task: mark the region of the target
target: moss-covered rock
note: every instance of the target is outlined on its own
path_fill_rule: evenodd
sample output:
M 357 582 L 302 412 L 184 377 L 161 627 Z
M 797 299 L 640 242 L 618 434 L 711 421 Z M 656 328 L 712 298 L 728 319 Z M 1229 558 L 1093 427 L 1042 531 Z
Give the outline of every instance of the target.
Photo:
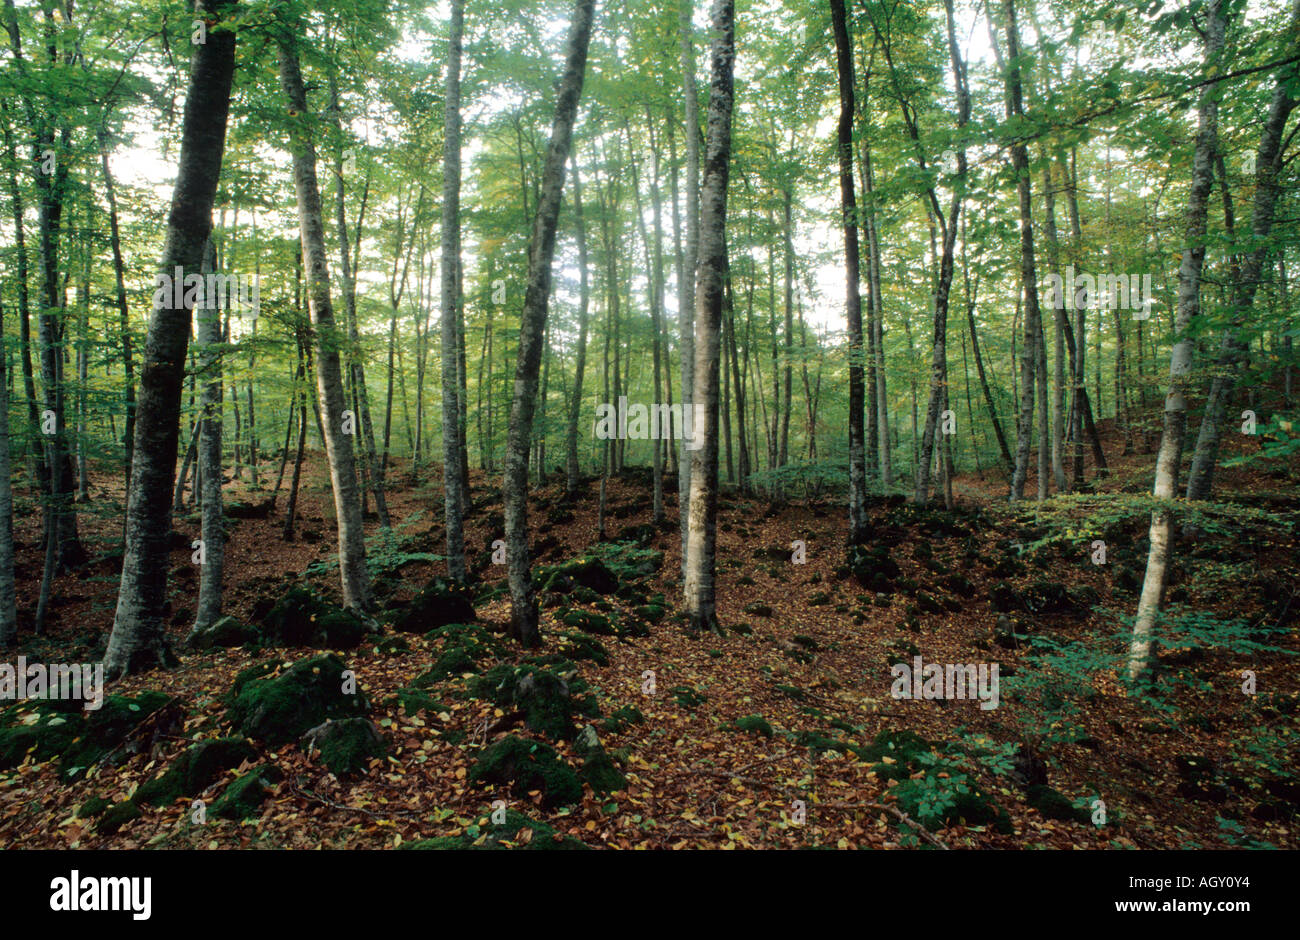
M 576 713 L 598 718 L 599 709 L 593 697 L 586 695 L 587 685 L 574 671 L 526 663 L 518 666 L 502 664 L 471 680 L 469 690 L 472 695 L 503 705 L 513 706 L 523 711 L 526 726 L 531 730 L 558 740 L 571 738 L 575 730 L 572 716 Z
M 601 723 L 604 730 L 615 733 L 621 733 L 630 725 L 644 723 L 645 719 L 641 712 L 633 706 L 626 705 L 620 707 L 614 711 Z
M 257 767 L 231 782 L 212 806 L 210 813 L 215 817 L 238 821 L 258 815 L 261 805 L 270 794 L 265 782 L 266 768 Z
M 76 814 L 78 818 L 85 819 L 94 818 L 102 813 L 112 805 L 110 801 L 98 795 L 94 795 L 85 801 L 78 809 Z
M 579 777 L 591 786 L 594 793 L 608 793 L 624 789 L 628 781 L 615 765 L 603 747 L 598 746 L 587 750 Z
M 492 822 L 490 815 L 484 816 L 457 836 L 446 836 L 405 843 L 399 848 L 406 850 L 529 850 L 533 851 L 552 850 L 586 850 L 587 846 L 578 840 L 560 834 L 547 824 L 532 820 L 512 810 L 506 810 L 505 821 L 498 825 Z
M 774 732 L 770 723 L 762 715 L 750 714 L 737 719 L 733 726 L 739 731 L 759 733 L 765 737 L 772 737 Z
M 396 615 L 392 622 L 393 630 L 406 633 L 422 633 L 445 625 L 471 622 L 477 619 L 472 600 L 472 594 L 465 586 L 436 577 L 428 584 L 403 608 Z
M 336 656 L 328 654 L 296 662 L 276 677 L 252 678 L 238 685 L 240 690 L 230 698 L 226 716 L 233 726 L 246 736 L 272 745 L 293 742 L 304 733 L 329 718 L 361 717 L 367 713 L 369 706 L 360 690 L 344 693 L 344 663 Z
M 663 618 L 666 612 L 664 607 L 656 604 L 645 604 L 634 608 L 633 612 L 635 615 L 648 623 L 655 624 L 659 623 Z
M 581 786 L 578 778 L 570 768 L 560 761 L 554 749 L 544 743 L 527 740 L 517 735 L 509 735 L 483 751 L 478 760 L 469 771 L 468 778 L 471 783 L 496 785 L 510 788 L 516 796 L 523 797 L 531 791 L 540 791 L 544 805 L 550 807 L 577 802 L 581 797 Z
M 561 621 L 567 625 L 591 634 L 606 636 L 616 636 L 618 632 L 607 616 L 578 609 L 566 611 L 561 617 Z
M 602 666 L 606 665 L 610 662 L 608 650 L 602 643 L 590 636 L 569 631 L 558 631 L 555 635 L 557 641 L 564 654 L 574 660 L 588 659 Z
M 1029 805 L 1038 810 L 1045 818 L 1088 824 L 1092 821 L 1087 808 L 1077 807 L 1067 798 L 1057 790 L 1044 784 L 1032 784 L 1025 789 L 1026 799 Z
M 310 756 L 318 752 L 321 762 L 337 777 L 343 777 L 363 769 L 371 757 L 383 757 L 387 752 L 387 745 L 382 735 L 369 719 L 361 717 L 328 720 L 306 732 L 300 742 L 301 750 Z
M 238 647 L 248 643 L 258 642 L 260 634 L 256 627 L 244 623 L 232 616 L 223 616 L 205 628 L 191 633 L 187 639 L 187 644 L 194 649 L 201 650 Z
M 551 591 L 562 594 L 572 594 L 577 588 L 584 588 L 602 596 L 614 594 L 619 585 L 619 578 L 604 561 L 596 558 L 584 557 L 559 564 L 539 566 L 536 573 L 538 591 Z
M 707 696 L 688 686 L 680 685 L 669 688 L 675 703 L 686 709 L 693 710 L 706 701 Z
M 182 797 L 195 797 L 213 783 L 225 772 L 256 756 L 253 749 L 244 738 L 233 737 L 200 742 L 181 752 L 165 772 L 141 785 L 132 798 L 139 805 L 167 805 Z
M 323 649 L 351 649 L 360 644 L 367 633 L 366 624 L 354 613 L 335 604 L 302 584 L 292 588 L 267 611 L 261 620 L 262 631 L 268 643 L 281 646 Z
M 128 800 L 108 807 L 99 817 L 93 829 L 99 835 L 110 835 L 116 833 L 121 827 L 138 818 L 142 815 L 140 808 L 132 801 Z
M 12 706 L 0 713 L 0 770 L 18 766 L 29 753 L 36 762 L 57 759 L 61 772 L 73 778 L 118 748 L 135 727 L 172 701 L 166 694 L 147 691 L 133 697 L 118 695 L 107 695 L 99 709 L 85 710 L 80 700 L 47 700 L 25 701 Z

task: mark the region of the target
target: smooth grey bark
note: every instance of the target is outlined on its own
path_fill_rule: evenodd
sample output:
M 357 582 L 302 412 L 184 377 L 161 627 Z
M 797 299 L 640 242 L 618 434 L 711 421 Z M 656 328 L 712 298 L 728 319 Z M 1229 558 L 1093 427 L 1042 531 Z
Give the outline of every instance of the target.
M 465 482 L 461 478 L 463 463 L 459 450 L 461 443 L 459 431 L 460 407 L 458 380 L 458 329 L 460 245 L 459 220 L 461 172 L 461 136 L 460 91 L 461 51 L 464 25 L 464 0 L 452 0 L 444 106 L 443 196 L 440 253 L 440 315 L 444 510 L 449 577 L 460 584 L 467 580 L 463 529 Z
M 683 594 L 692 632 L 718 631 L 715 594 L 716 526 L 718 488 L 720 327 L 727 260 L 726 239 L 726 212 L 731 150 L 734 60 L 734 0 L 714 0 L 711 11 L 710 88 L 701 206 L 695 297 L 695 325 L 696 333 L 692 404 L 703 404 L 703 427 L 693 426 L 692 434 L 702 438 L 701 446 L 689 451 L 691 484 L 689 510 L 688 555 Z
M 694 335 L 696 276 L 699 248 L 699 190 L 700 180 L 699 122 L 692 18 L 693 0 L 679 0 L 679 40 L 684 106 L 683 114 L 686 154 L 685 205 L 685 253 L 677 273 L 681 397 L 683 416 L 694 407 Z M 691 452 L 687 449 L 688 437 L 684 432 L 679 446 L 678 505 L 681 543 L 681 576 L 685 584 L 688 553 Z M 674 191 L 674 212 L 678 204 Z
M 589 301 L 589 280 L 587 247 L 580 177 L 575 159 L 572 166 L 574 221 L 578 255 L 579 277 L 579 334 L 576 355 L 574 384 L 566 436 L 566 494 L 571 497 L 576 496 L 580 482 L 580 471 L 577 446 L 578 428 L 581 412 L 587 352 Z
M 202 559 L 197 610 L 191 636 L 208 627 L 221 617 L 225 542 L 222 500 L 222 406 L 223 399 L 220 310 L 209 302 L 196 313 L 197 325 L 198 365 L 203 382 L 200 400 L 200 440 L 198 449 L 201 495 L 201 543 Z M 215 249 L 209 240 L 201 270 L 205 275 L 215 270 Z
M 375 498 L 376 510 L 381 526 L 389 530 L 391 526 L 382 472 L 379 463 L 363 357 L 361 353 L 356 302 L 356 277 L 353 268 L 353 257 L 349 251 L 349 232 L 346 213 L 343 153 L 338 153 L 334 161 L 335 184 L 335 214 L 340 256 L 340 269 L 350 347 L 350 378 L 355 390 L 356 410 L 364 437 L 361 457 L 363 466 L 368 462 L 370 488 Z M 337 129 L 340 125 L 340 106 L 336 76 L 331 72 L 329 79 L 331 124 Z M 359 243 L 366 202 L 369 194 L 369 180 L 367 176 L 362 196 L 356 236 Z M 251 412 L 251 389 L 250 385 L 250 416 Z
M 162 611 L 166 598 L 172 483 L 175 474 L 182 385 L 191 318 L 190 307 L 173 305 L 172 291 L 159 291 L 155 295 L 141 368 L 135 430 L 134 461 L 128 497 L 123 568 L 115 617 L 104 660 L 105 673 L 110 679 L 166 662 L 169 656 Z M 235 31 L 209 27 L 207 43 L 194 46 L 182 131 L 178 173 L 170 211 L 160 273 L 172 276 L 176 268 L 196 273 L 212 226 L 211 214 L 224 151 L 235 56 Z M 195 10 L 213 25 L 231 16 L 237 9 L 236 0 L 199 0 Z
M 280 83 L 291 111 L 289 136 L 306 283 L 306 295 L 313 328 L 317 393 L 338 526 L 339 565 L 344 607 L 360 612 L 370 607 L 370 579 L 366 564 L 364 534 L 352 439 L 343 429 L 346 402 L 340 354 L 344 338 L 335 320 L 330 292 L 330 279 L 324 241 L 321 199 L 316 172 L 316 156 L 305 90 L 299 63 L 295 25 L 283 24 L 278 38 Z
M 855 111 L 855 84 L 853 55 L 843 0 L 830 0 L 832 23 L 835 38 L 840 109 L 837 131 L 837 144 L 842 226 L 845 245 L 846 314 L 849 350 L 849 545 L 860 545 L 867 540 L 864 405 L 864 375 L 857 212 L 853 174 L 853 126 Z
M 1159 502 L 1151 517 L 1148 557 L 1129 650 L 1128 677 L 1135 680 L 1145 671 L 1151 655 L 1152 635 L 1165 590 L 1172 533 L 1172 513 L 1168 504 L 1176 497 L 1179 467 L 1186 428 L 1186 393 L 1194 352 L 1194 340 L 1187 332 L 1200 311 L 1199 290 L 1204 263 L 1209 194 L 1213 178 L 1213 158 L 1217 145 L 1218 99 L 1221 90 L 1213 82 L 1204 86 L 1198 102 L 1198 125 L 1192 160 L 1192 177 L 1188 200 L 1185 241 L 1179 268 L 1173 345 L 1162 435 L 1157 456 L 1153 494 Z M 1220 71 L 1226 24 L 1221 0 L 1208 0 L 1205 13 L 1205 70 L 1211 78 Z
M 538 608 L 531 572 L 527 524 L 528 459 L 538 387 L 540 363 L 549 304 L 558 214 L 578 102 L 581 94 L 596 0 L 576 0 L 566 47 L 565 64 L 559 86 L 530 244 L 528 275 L 518 343 L 518 352 L 509 422 L 503 484 L 503 494 L 508 577 L 512 608 L 509 632 L 523 647 L 539 645 Z
M 1036 365 L 1041 324 L 1034 247 L 1031 184 L 1027 149 L 1023 141 L 1016 140 L 1011 145 L 1012 164 L 1017 178 L 1020 218 L 1021 278 L 1025 301 L 1024 340 L 1021 356 L 1020 404 L 1017 422 L 1017 441 L 1011 498 L 1015 502 L 1023 499 L 1028 470 L 1033 431 Z M 1023 93 L 1020 70 L 1021 50 L 1014 0 L 1004 0 L 1003 5 L 1008 44 L 1006 65 L 1007 119 L 1023 119 Z

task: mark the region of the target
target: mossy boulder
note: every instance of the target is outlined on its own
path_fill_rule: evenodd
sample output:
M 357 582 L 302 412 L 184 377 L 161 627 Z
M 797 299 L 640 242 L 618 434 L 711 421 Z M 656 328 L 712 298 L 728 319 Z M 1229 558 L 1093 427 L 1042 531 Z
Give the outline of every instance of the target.
M 319 754 L 320 759 L 333 775 L 340 778 L 365 768 L 370 758 L 386 756 L 388 747 L 383 737 L 369 719 L 361 717 L 340 719 L 330 719 L 306 732 L 300 742 L 301 749 L 308 755 Z
M 256 642 L 260 639 L 260 634 L 256 627 L 246 624 L 232 616 L 223 616 L 204 628 L 191 632 L 186 642 L 192 649 L 205 650 L 216 648 L 233 648 Z
M 329 654 L 298 661 L 276 677 L 252 678 L 239 684 L 239 691 L 230 698 L 225 717 L 245 736 L 273 745 L 294 741 L 307 731 L 330 718 L 364 717 L 370 707 L 361 691 L 344 692 L 344 664 L 336 655 Z
M 116 833 L 121 827 L 138 818 L 142 815 L 140 808 L 132 801 L 128 800 L 110 806 L 100 815 L 93 829 L 99 835 L 110 835 Z
M 28 700 L 12 706 L 0 713 L 0 770 L 18 766 L 29 753 L 36 762 L 57 759 L 61 770 L 66 776 L 74 777 L 118 748 L 135 727 L 174 700 L 162 693 L 146 691 L 134 697 L 111 695 L 105 697 L 100 709 L 86 710 L 80 700 Z
M 200 742 L 181 752 L 165 772 L 141 785 L 132 798 L 137 804 L 163 806 L 174 802 L 181 797 L 195 797 L 217 780 L 224 773 L 255 757 L 255 752 L 247 741 L 239 736 Z
M 517 797 L 523 797 L 532 791 L 540 791 L 544 806 L 550 807 L 575 803 L 581 798 L 582 791 L 579 779 L 570 768 L 559 759 L 555 750 L 546 744 L 525 739 L 517 735 L 509 735 L 484 750 L 468 773 L 469 782 L 476 784 L 492 784 L 509 788 Z
M 584 588 L 602 597 L 615 593 L 619 586 L 619 578 L 605 562 L 597 558 L 584 557 L 549 566 L 539 566 L 537 572 L 537 591 L 550 591 L 562 594 L 572 594 L 577 588 Z
M 258 815 L 261 805 L 271 793 L 265 784 L 266 767 L 257 767 L 228 784 L 222 794 L 213 804 L 210 811 L 211 816 L 239 821 Z
M 847 559 L 847 569 L 861 586 L 877 593 L 893 594 L 895 590 L 893 582 L 900 576 L 901 570 L 884 545 L 855 545 L 849 547 Z
M 477 619 L 470 590 L 464 586 L 441 578 L 434 578 L 415 597 L 396 613 L 391 625 L 395 631 L 405 633 L 423 633 L 446 625 L 471 622 Z
M 679 685 L 669 689 L 676 704 L 689 710 L 693 710 L 706 701 L 708 697 L 689 686 Z
M 360 645 L 367 632 L 367 626 L 356 614 L 335 604 L 304 585 L 298 585 L 292 588 L 260 617 L 262 633 L 269 645 L 323 649 L 350 649 Z M 254 607 L 255 619 L 259 611 L 258 606 Z
M 1046 818 L 1088 824 L 1092 821 L 1087 808 L 1077 807 L 1065 796 L 1051 787 L 1043 784 L 1032 784 L 1025 789 L 1027 803 L 1036 809 Z
M 609 636 L 616 636 L 618 632 L 607 616 L 578 609 L 568 611 L 562 615 L 561 620 L 566 625 L 594 635 Z
M 564 655 L 575 660 L 588 659 L 602 666 L 607 665 L 610 661 L 608 651 L 605 646 L 593 637 L 569 631 L 559 631 L 554 635 Z
M 587 846 L 578 840 L 560 834 L 547 824 L 532 820 L 513 810 L 506 810 L 504 821 L 499 824 L 493 823 L 491 815 L 483 816 L 458 836 L 446 836 L 405 843 L 399 847 L 404 850 L 526 850 L 533 851 L 556 850 L 586 850 Z
M 740 731 L 758 733 L 765 737 L 772 737 L 774 732 L 770 723 L 761 715 L 754 714 L 741 717 L 734 722 L 734 727 Z
M 616 733 L 622 733 L 629 725 L 645 723 L 645 719 L 641 712 L 633 706 L 625 705 L 615 710 L 601 723 L 605 731 Z
M 599 709 L 593 697 L 585 695 L 587 686 L 574 669 L 552 668 L 534 664 L 509 665 L 503 664 L 470 681 L 469 690 L 472 695 L 505 706 L 513 706 L 523 711 L 525 723 L 530 730 L 558 740 L 572 738 L 575 728 L 572 716 L 576 713 L 592 717 L 599 717 Z
M 101 814 L 112 805 L 110 801 L 98 795 L 95 795 L 86 800 L 78 809 L 76 814 L 78 818 L 85 819 L 93 818 Z
M 662 620 L 665 614 L 665 607 L 655 604 L 645 604 L 634 608 L 633 613 L 647 623 L 656 624 Z

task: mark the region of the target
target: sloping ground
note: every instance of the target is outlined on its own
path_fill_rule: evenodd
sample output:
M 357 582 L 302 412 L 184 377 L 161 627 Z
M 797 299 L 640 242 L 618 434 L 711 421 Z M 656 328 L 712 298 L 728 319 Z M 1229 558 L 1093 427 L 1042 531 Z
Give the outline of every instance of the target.
M 1142 508 L 1083 525 L 1083 502 L 1035 518 L 971 496 L 952 514 L 881 500 L 872 505 L 873 551 L 846 564 L 844 510 L 828 500 L 769 509 L 767 499 L 728 498 L 719 517 L 719 615 L 727 634 L 692 638 L 679 623 L 674 487 L 667 485 L 669 525 L 650 526 L 648 478 L 637 472 L 609 483 L 609 545 L 597 546 L 595 485 L 569 506 L 555 485 L 540 490 L 531 512 L 543 573 L 543 649 L 522 652 L 503 637 L 509 613 L 490 548 L 500 533 L 500 501 L 478 473 L 468 542 L 485 579 L 475 599 L 478 625 L 432 627 L 441 608 L 435 583 L 414 617 L 408 604 L 442 569 L 437 487 L 405 486 L 392 496 L 397 537 L 372 539 L 387 624 L 401 620 L 412 632 L 369 637 L 334 665 L 309 648 L 235 648 L 184 654 L 179 668 L 124 680 L 114 694 L 164 693 L 173 702 L 105 743 L 112 751 L 87 772 L 25 747 L 0 774 L 0 847 L 309 847 L 460 846 L 771 847 L 775 846 L 1132 847 L 1298 845 L 1296 622 L 1295 468 L 1279 476 L 1226 476 L 1225 485 L 1255 494 L 1181 549 L 1171 601 L 1224 618 L 1180 620 L 1182 646 L 1163 651 L 1158 703 L 1125 692 L 1110 669 L 1123 652 L 1121 615 L 1131 615 L 1146 545 Z M 334 551 L 323 474 L 310 468 L 300 540 L 282 543 L 279 517 L 237 519 L 228 551 L 228 611 L 260 630 L 269 606 L 303 581 L 326 602 L 337 572 L 311 566 Z M 111 624 L 112 558 L 64 579 L 53 632 L 23 649 L 29 660 L 91 661 Z M 1000 665 L 999 703 L 893 698 L 891 664 L 919 657 L 924 663 Z M 197 582 L 188 547 L 196 521 L 182 518 L 174 555 L 174 640 L 181 645 Z M 248 717 L 282 688 L 294 703 L 324 696 L 280 735 Z M 1149 458 L 1135 454 L 1103 485 L 1136 493 Z M 55 719 L 36 708 L 13 708 L 0 717 L 0 727 L 42 727 Z M 307 723 L 330 718 L 344 744 L 300 740 Z M 34 531 L 26 532 L 22 564 L 34 565 Z M 1107 563 L 1093 564 L 1095 538 L 1107 541 Z M 117 520 L 83 520 L 110 538 Z M 1242 669 L 1254 671 L 1255 695 L 1243 694 Z M 1033 664 L 1051 642 L 1055 669 Z M 959 494 L 997 485 L 963 478 Z M 355 671 L 355 691 L 338 680 L 341 666 Z M 803 564 L 791 560 L 796 539 L 805 545 Z

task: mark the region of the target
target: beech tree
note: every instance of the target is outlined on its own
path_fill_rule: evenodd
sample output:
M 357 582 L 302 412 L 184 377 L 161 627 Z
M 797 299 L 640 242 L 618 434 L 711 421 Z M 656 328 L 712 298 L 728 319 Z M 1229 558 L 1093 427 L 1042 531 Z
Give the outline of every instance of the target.
M 114 622 L 104 659 L 105 674 L 114 677 L 165 663 L 170 656 L 162 619 L 167 579 L 167 549 L 185 359 L 190 333 L 191 307 L 174 304 L 174 291 L 156 291 L 144 353 L 136 409 L 134 458 L 128 498 L 122 573 Z M 235 33 L 221 24 L 237 10 L 236 0 L 199 0 L 195 10 L 214 21 L 205 43 L 194 46 L 182 129 L 177 179 L 168 219 L 167 241 L 158 273 L 170 279 L 176 271 L 197 272 L 212 225 L 211 216 L 224 150 L 234 67 Z

